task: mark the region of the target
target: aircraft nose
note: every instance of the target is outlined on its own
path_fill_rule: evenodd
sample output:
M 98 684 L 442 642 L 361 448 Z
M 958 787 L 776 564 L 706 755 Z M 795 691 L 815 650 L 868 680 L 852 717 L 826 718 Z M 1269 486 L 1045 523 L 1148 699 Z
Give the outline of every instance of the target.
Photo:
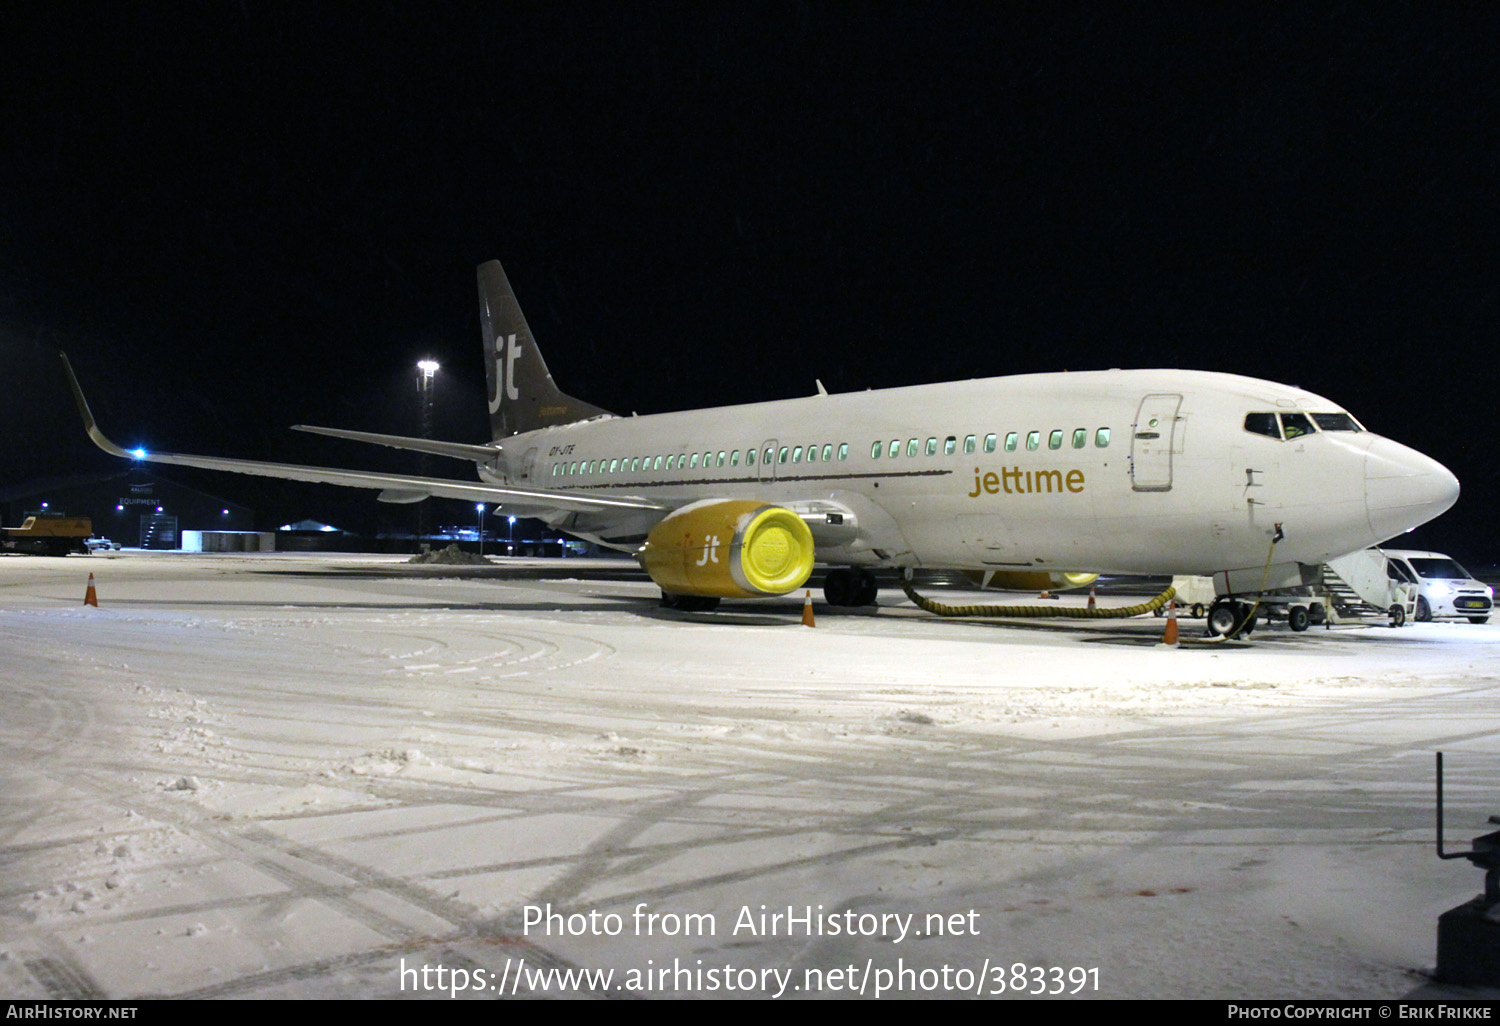
M 1376 438 L 1366 453 L 1366 505 L 1370 527 L 1377 541 L 1384 541 L 1431 520 L 1453 506 L 1460 494 L 1458 479 L 1442 464 L 1414 450 L 1385 438 Z

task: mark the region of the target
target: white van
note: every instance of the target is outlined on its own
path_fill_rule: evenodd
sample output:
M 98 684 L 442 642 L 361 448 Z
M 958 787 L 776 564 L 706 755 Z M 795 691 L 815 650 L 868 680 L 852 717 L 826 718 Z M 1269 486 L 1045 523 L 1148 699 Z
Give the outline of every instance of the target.
M 1441 619 L 1468 619 L 1471 623 L 1482 624 L 1488 621 L 1493 602 L 1493 588 L 1477 581 L 1453 559 L 1443 554 L 1425 551 L 1385 549 L 1384 553 L 1396 567 L 1407 572 L 1419 587 L 1415 620 L 1422 621 Z

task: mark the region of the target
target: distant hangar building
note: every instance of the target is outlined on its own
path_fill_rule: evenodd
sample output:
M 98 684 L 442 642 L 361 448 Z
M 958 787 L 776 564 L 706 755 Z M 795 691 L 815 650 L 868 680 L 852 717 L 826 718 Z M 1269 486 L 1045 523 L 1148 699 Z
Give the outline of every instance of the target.
M 219 497 L 170 481 L 137 465 L 117 472 L 43 480 L 0 490 L 0 505 L 5 525 L 18 526 L 27 515 L 45 511 L 92 518 L 95 535 L 106 537 L 126 547 L 154 549 L 182 549 L 185 534 L 192 532 L 255 532 L 256 512 Z M 263 547 L 255 535 L 233 546 L 253 549 Z

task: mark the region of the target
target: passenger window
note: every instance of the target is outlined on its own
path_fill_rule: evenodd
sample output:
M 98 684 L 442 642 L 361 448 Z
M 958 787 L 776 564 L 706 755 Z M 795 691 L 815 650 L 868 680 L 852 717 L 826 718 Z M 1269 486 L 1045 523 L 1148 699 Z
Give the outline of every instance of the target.
M 985 453 L 992 453 L 996 451 L 997 439 L 997 435 L 993 433 L 985 435 L 984 446 Z
M 1110 440 L 1110 429 L 1106 427 L 1102 427 L 1097 430 L 1095 434 L 1095 443 L 1096 447 L 1103 448 L 1108 447 Z
M 1040 440 L 1040 432 L 1035 430 L 1028 433 L 1026 444 L 1026 448 L 1030 451 L 1034 451 L 1039 448 Z
M 747 448 L 745 458 L 747 466 L 754 466 L 756 462 L 756 450 L 748 449 Z
M 1282 413 L 1281 418 L 1284 435 L 1289 440 L 1313 433 L 1314 429 L 1311 422 L 1303 413 Z
M 1017 450 L 1018 436 L 1017 432 L 1011 432 L 1006 435 L 1004 447 L 1006 452 L 1013 452 Z
M 675 469 L 676 463 L 676 459 L 675 455 L 668 455 L 666 458 L 666 469 L 671 470 Z
M 818 445 L 809 445 L 807 452 L 807 459 L 810 464 L 818 461 L 819 449 Z
M 929 437 L 926 442 L 925 453 L 928 457 L 935 455 L 937 450 L 937 440 L 933 437 Z
M 872 459 L 878 459 L 881 457 L 883 448 L 883 443 L 878 440 L 872 443 L 871 456 Z
M 888 452 L 888 458 L 894 458 L 898 456 L 900 451 L 900 443 L 899 439 L 894 439 L 889 443 Z
M 739 450 L 732 450 L 730 453 L 730 467 L 738 467 L 740 463 L 740 454 Z
M 699 454 L 693 453 L 690 460 L 690 468 L 695 469 L 699 466 Z
M 915 438 L 908 439 L 907 448 L 907 457 L 914 457 L 917 455 L 919 447 L 919 440 Z
M 976 446 L 976 435 L 967 435 L 964 441 L 964 454 L 971 454 L 975 452 Z
M 1049 449 L 1056 450 L 1062 448 L 1063 438 L 1063 431 L 1059 429 L 1052 431 L 1049 436 Z
M 838 459 L 842 461 L 847 459 L 849 448 L 848 443 L 840 443 L 838 450 Z
M 822 460 L 824 463 L 831 461 L 833 452 L 833 447 L 831 443 L 827 443 L 823 446 L 822 453 Z
M 782 447 L 779 451 L 777 463 L 782 464 L 786 464 L 788 459 L 788 453 L 789 451 L 787 447 Z
M 726 456 L 726 452 L 720 451 L 717 456 L 716 466 L 721 467 L 725 466 Z
M 1083 428 L 1078 428 L 1073 432 L 1072 447 L 1076 449 L 1080 449 L 1086 446 L 1088 431 Z
M 762 462 L 767 464 L 772 462 L 773 459 L 774 449 L 770 447 L 767 447 L 762 454 Z M 785 449 L 783 449 L 783 463 L 784 461 L 784 457 Z
M 613 473 L 618 469 L 619 459 L 611 459 L 610 464 L 610 472 Z
M 1281 436 L 1275 413 L 1250 413 L 1245 416 L 1244 428 L 1247 432 L 1260 434 L 1280 440 Z
M 944 446 L 944 455 L 953 455 L 956 451 L 956 445 L 957 443 L 956 436 L 949 436 L 945 439 Z
M 791 462 L 795 464 L 801 462 L 803 449 L 802 446 L 797 446 L 793 449 Z

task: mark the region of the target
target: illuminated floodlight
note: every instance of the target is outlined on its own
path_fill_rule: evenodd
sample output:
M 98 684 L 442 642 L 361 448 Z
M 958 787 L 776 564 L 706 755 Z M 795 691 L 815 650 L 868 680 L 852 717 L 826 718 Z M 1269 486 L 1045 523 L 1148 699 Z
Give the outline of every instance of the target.
M 433 375 L 441 368 L 438 362 L 428 359 L 424 359 L 417 363 L 417 368 L 422 374 L 424 378 L 430 380 Z
M 163 511 L 163 507 L 158 505 L 156 508 L 156 512 L 158 513 L 162 513 Z
M 147 454 L 146 450 L 138 447 L 130 451 L 130 455 L 136 459 L 144 459 Z
M 476 512 L 483 512 L 485 508 L 485 504 L 481 503 L 477 503 L 475 507 Z
M 123 512 L 124 508 L 123 504 L 116 504 L 115 508 L 117 512 Z
M 228 515 L 230 511 L 226 508 L 222 509 L 221 510 L 221 515 Z

